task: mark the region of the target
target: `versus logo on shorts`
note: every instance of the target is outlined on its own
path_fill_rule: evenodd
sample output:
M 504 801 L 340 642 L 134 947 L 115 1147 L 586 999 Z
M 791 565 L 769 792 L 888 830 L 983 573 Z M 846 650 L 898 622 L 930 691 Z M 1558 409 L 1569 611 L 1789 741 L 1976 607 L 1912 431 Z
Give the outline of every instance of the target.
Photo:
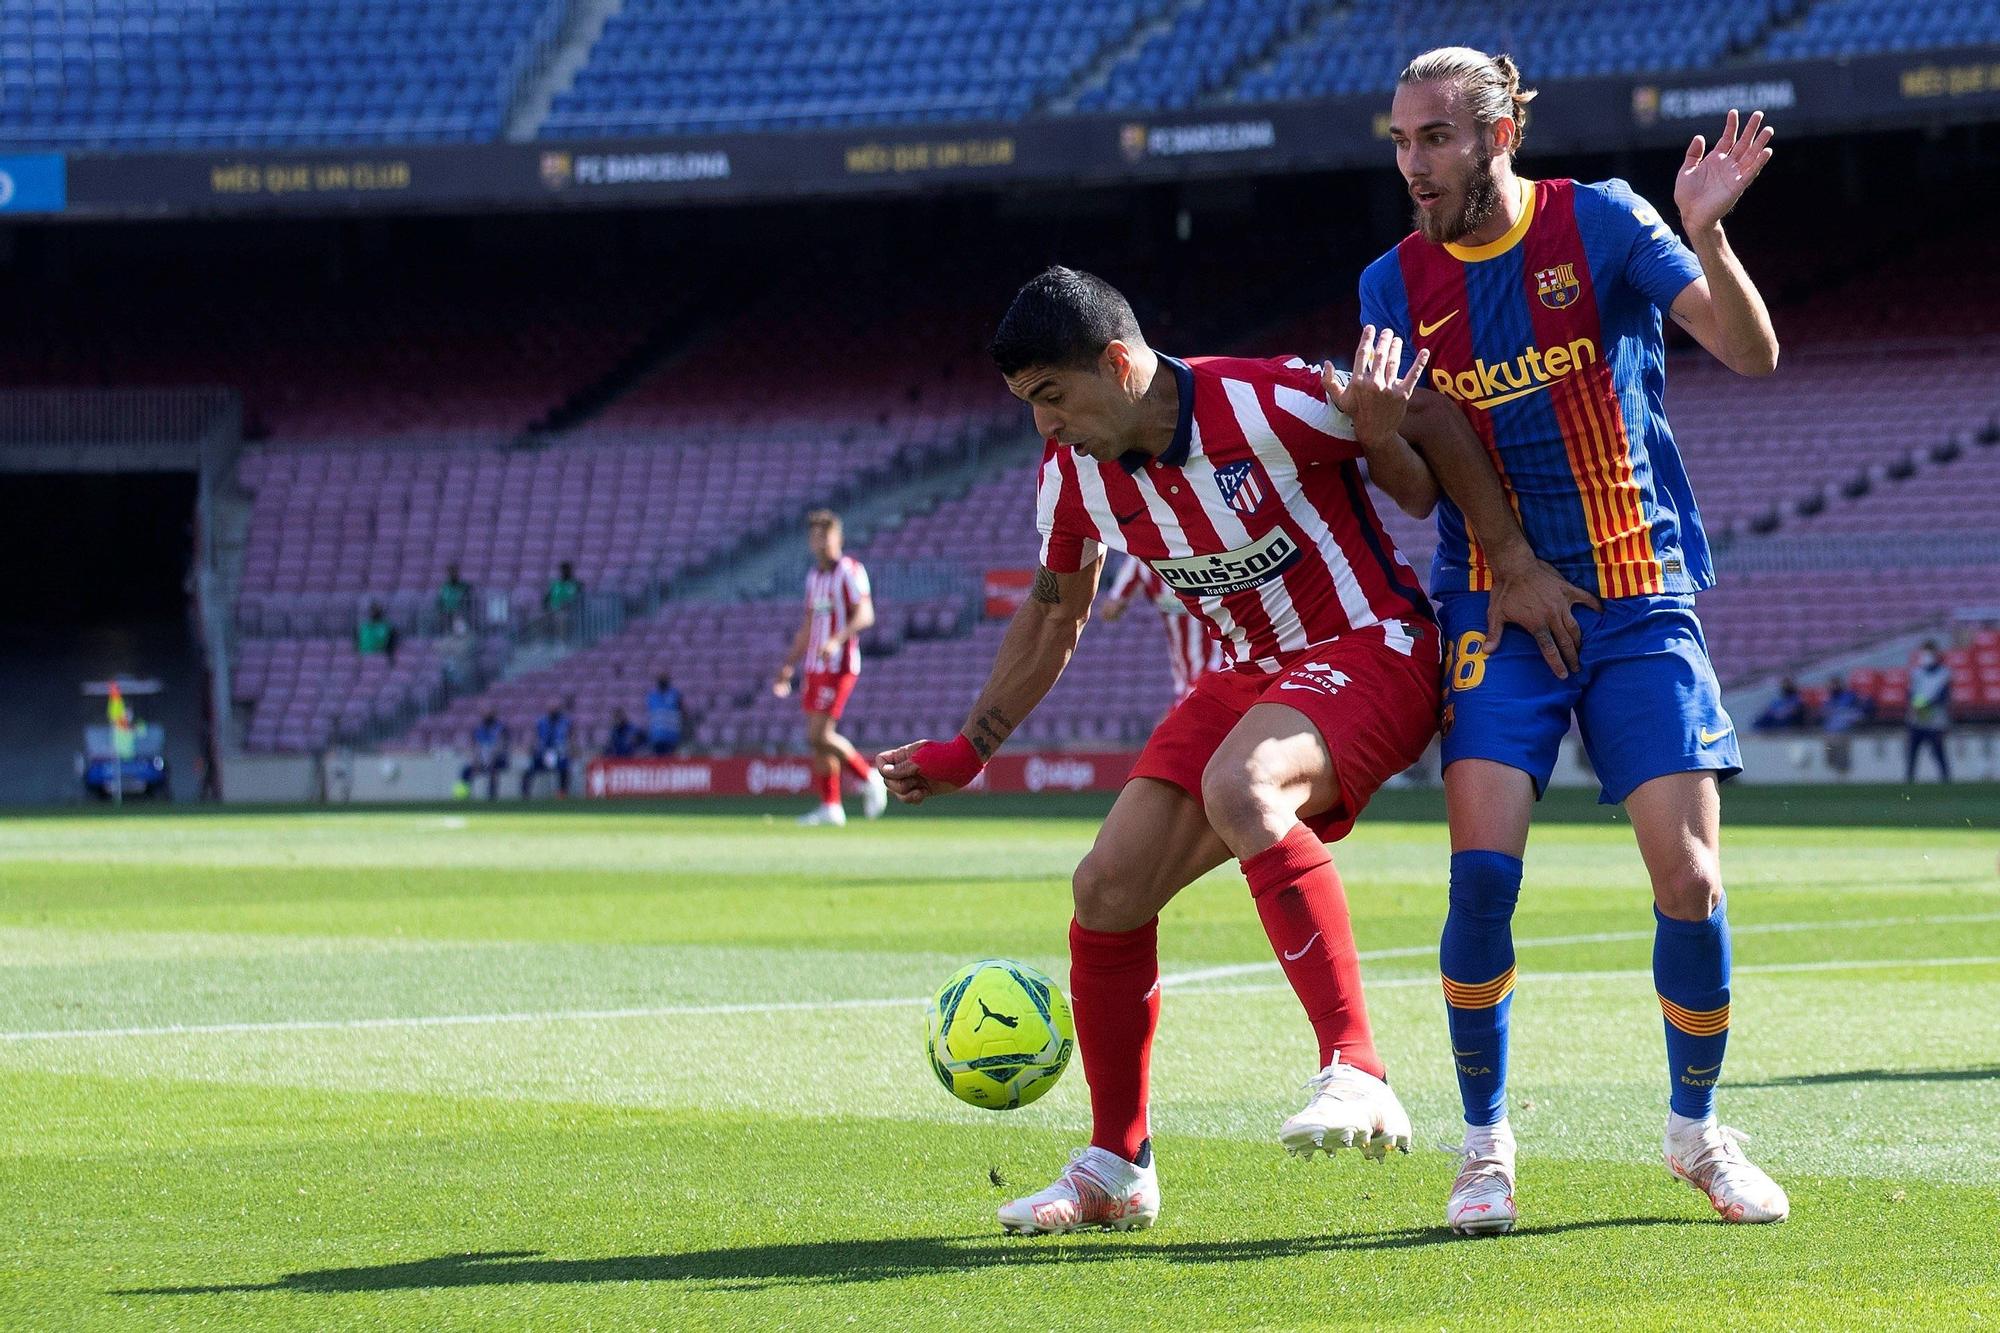
M 1164 583 L 1174 591 L 1194 596 L 1224 596 L 1254 588 L 1278 576 L 1302 557 L 1302 548 L 1281 529 L 1275 529 L 1251 544 L 1219 555 L 1166 559 L 1149 562 Z

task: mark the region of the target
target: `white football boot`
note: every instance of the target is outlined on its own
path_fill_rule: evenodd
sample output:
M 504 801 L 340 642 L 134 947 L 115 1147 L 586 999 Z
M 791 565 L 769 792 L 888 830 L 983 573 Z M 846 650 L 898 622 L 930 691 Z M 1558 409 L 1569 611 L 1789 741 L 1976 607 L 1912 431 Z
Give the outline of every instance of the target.
M 1514 1196 L 1516 1146 L 1510 1125 L 1504 1118 L 1491 1127 L 1467 1126 L 1461 1151 L 1462 1165 L 1447 1202 L 1447 1224 L 1454 1233 L 1465 1235 L 1498 1234 L 1511 1231 L 1519 1218 Z
M 1783 1222 L 1789 1215 L 1789 1200 L 1783 1189 L 1745 1156 L 1740 1146 L 1748 1137 L 1731 1128 L 1719 1125 L 1713 1117 L 1697 1122 L 1670 1113 L 1662 1151 L 1670 1173 L 1705 1193 L 1725 1222 L 1750 1224 Z
M 845 826 L 847 819 L 844 807 L 837 804 L 822 804 L 809 813 L 799 817 L 796 822 L 802 826 Z
M 863 812 L 866 819 L 873 820 L 878 818 L 886 811 L 889 801 L 889 795 L 885 780 L 880 772 L 871 768 L 862 793 Z
M 1410 1121 L 1395 1094 L 1384 1081 L 1353 1066 L 1341 1063 L 1337 1051 L 1331 1064 L 1304 1085 L 1314 1093 L 1305 1108 L 1284 1122 L 1279 1131 L 1281 1145 L 1291 1154 L 1308 1158 L 1321 1149 L 1330 1156 L 1341 1147 L 1360 1148 L 1369 1159 L 1382 1160 L 1392 1148 L 1408 1154 L 1412 1135 Z
M 998 1209 L 998 1218 L 1009 1234 L 1058 1234 L 1089 1228 L 1122 1231 L 1144 1229 L 1151 1226 L 1160 1212 L 1161 1194 L 1149 1147 L 1147 1165 L 1139 1166 L 1093 1145 L 1073 1152 L 1068 1166 L 1051 1185 L 1034 1194 L 1008 1202 Z

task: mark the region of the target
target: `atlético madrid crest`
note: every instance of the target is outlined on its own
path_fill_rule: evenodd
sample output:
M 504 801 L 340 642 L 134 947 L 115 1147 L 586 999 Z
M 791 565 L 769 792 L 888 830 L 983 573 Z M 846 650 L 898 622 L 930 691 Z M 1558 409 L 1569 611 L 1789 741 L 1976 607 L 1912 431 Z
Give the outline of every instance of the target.
M 1537 292 L 1541 303 L 1552 309 L 1563 309 L 1575 303 L 1580 294 L 1580 283 L 1575 274 L 1573 263 L 1567 263 L 1536 272 Z
M 1215 469 L 1215 478 L 1221 498 L 1232 511 L 1246 517 L 1254 515 L 1264 502 L 1266 492 L 1256 475 L 1256 463 L 1247 460 L 1224 465 Z

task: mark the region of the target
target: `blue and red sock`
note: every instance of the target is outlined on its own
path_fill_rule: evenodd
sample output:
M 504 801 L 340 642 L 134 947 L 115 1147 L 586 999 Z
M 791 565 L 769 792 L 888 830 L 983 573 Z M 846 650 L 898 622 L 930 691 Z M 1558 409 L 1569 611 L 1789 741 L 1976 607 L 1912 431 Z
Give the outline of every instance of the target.
M 1440 961 L 1455 1066 L 1467 1125 L 1490 1126 L 1505 1118 L 1509 1017 L 1516 970 L 1510 922 L 1517 902 L 1523 867 L 1521 859 L 1499 852 L 1477 850 L 1454 853 L 1450 860 L 1449 909 L 1440 944 Z
M 1704 1119 L 1713 1114 L 1714 1092 L 1724 1059 L 1730 1018 L 1731 945 L 1724 901 L 1705 920 L 1679 921 L 1655 911 L 1657 924 L 1653 963 L 1656 986 L 1664 1016 L 1673 1112 L 1692 1119 Z

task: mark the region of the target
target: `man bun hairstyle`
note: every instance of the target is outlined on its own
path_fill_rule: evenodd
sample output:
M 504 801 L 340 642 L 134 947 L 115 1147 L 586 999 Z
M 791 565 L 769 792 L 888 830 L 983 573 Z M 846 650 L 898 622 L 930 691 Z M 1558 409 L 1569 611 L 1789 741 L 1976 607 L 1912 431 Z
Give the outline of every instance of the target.
M 1513 120 L 1516 134 L 1508 152 L 1517 152 L 1525 137 L 1529 116 L 1528 104 L 1538 95 L 1536 89 L 1522 87 L 1520 71 L 1509 54 L 1490 55 L 1469 47 L 1456 46 L 1431 49 L 1412 59 L 1398 78 L 1399 86 L 1443 81 L 1453 86 L 1463 105 L 1481 127 L 1490 127 L 1503 117 Z
M 1136 342 L 1142 340 L 1137 319 L 1125 297 L 1108 283 L 1092 274 L 1052 265 L 1020 288 L 987 348 L 1001 374 L 1011 377 L 1032 367 L 1077 368 L 1094 365 L 1106 346 L 1114 340 Z

